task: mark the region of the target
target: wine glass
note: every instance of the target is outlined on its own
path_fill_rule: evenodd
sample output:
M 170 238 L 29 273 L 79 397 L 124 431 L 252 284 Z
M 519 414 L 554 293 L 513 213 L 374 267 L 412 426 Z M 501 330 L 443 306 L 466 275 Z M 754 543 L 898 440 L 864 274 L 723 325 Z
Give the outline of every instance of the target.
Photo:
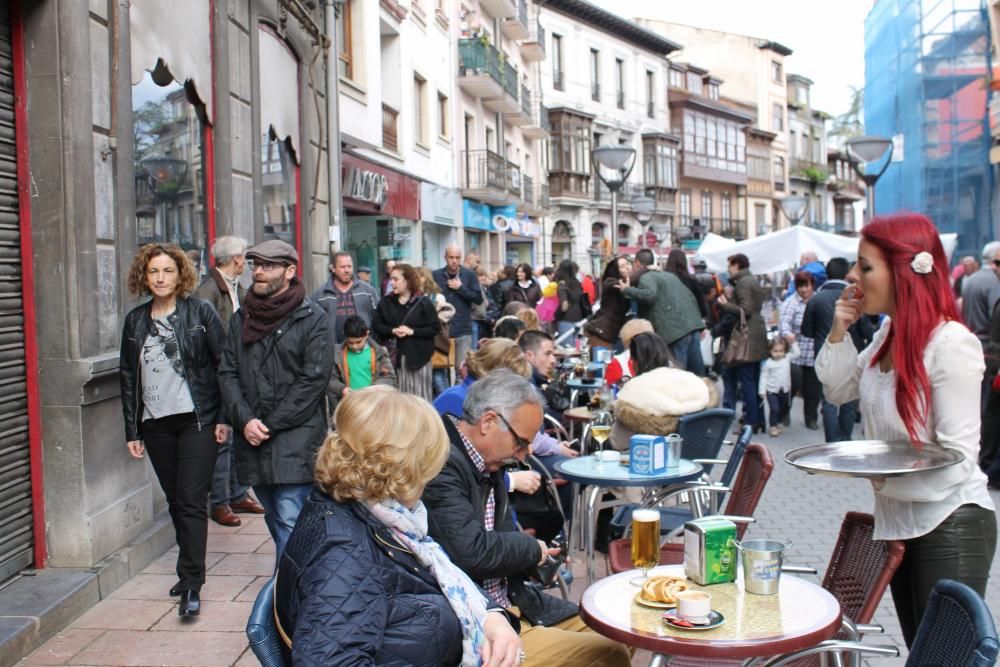
M 611 413 L 606 411 L 596 411 L 592 413 L 591 422 L 591 427 L 590 434 L 593 440 L 599 443 L 600 451 L 604 450 L 605 442 L 609 439 L 613 421 Z

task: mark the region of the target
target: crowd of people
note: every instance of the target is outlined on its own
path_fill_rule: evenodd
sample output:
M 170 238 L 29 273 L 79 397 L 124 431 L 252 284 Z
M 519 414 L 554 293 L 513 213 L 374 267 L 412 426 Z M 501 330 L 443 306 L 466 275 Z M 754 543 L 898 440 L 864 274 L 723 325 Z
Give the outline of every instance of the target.
M 209 520 L 238 526 L 240 512 L 261 512 L 276 547 L 276 615 L 297 664 L 629 665 L 630 650 L 586 629 L 574 604 L 545 592 L 537 571 L 558 555 L 570 487 L 558 487 L 556 510 L 547 498 L 555 463 L 581 454 L 581 443 L 565 442 L 545 426 L 571 405 L 556 351 L 581 346 L 607 349 L 604 381 L 611 393 L 644 374 L 672 368 L 723 386 L 722 405 L 742 406 L 741 423 L 776 437 L 790 424 L 792 397 L 801 395 L 803 423 L 832 441 L 850 440 L 860 419 L 867 437 L 937 443 L 962 450 L 967 463 L 909 481 L 875 480 L 877 538 L 908 540 L 907 559 L 892 589 L 908 644 L 934 582 L 943 573 L 983 592 L 996 540 L 994 509 L 986 484 L 1000 481 L 1000 382 L 994 380 L 1000 367 L 1000 243 L 984 248 L 985 270 L 963 260 L 952 277 L 933 226 L 918 215 L 877 220 L 863 229 L 858 264 L 804 254 L 786 286 L 754 274 L 746 254 L 729 256 L 727 272 L 716 274 L 678 248 L 659 259 L 649 250 L 610 259 L 597 281 L 569 261 L 536 271 L 526 263 L 487 273 L 477 255 L 449 246 L 437 271 L 390 261 L 379 283 L 345 251 L 332 256 L 328 283 L 307 297 L 294 247 L 274 239 L 249 248 L 243 239 L 221 236 L 212 247 L 214 264 L 202 286 L 186 253 L 165 243 L 141 247 L 127 281 L 134 296 L 150 297 L 126 316 L 121 345 L 122 400 L 128 452 L 139 459 L 147 452 L 166 498 L 176 532 L 179 614 L 199 616 Z M 969 378 L 985 371 L 985 378 L 970 404 Z M 249 267 L 250 289 L 239 281 Z

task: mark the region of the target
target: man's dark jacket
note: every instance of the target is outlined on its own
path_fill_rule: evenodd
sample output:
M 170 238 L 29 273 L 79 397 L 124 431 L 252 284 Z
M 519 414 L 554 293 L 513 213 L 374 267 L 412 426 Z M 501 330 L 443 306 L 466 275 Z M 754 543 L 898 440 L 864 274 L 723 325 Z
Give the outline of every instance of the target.
M 460 664 L 462 655 L 462 631 L 458 620 L 432 573 L 395 539 L 393 532 L 376 519 L 362 503 L 338 502 L 315 487 L 305 504 L 283 554 L 277 576 L 275 607 L 283 629 L 293 638 L 294 665 L 378 665 L 435 667 Z
M 224 422 L 216 373 L 225 342 L 225 334 L 218 314 L 211 304 L 200 298 L 177 298 L 175 311 L 166 318 L 174 330 L 185 375 L 199 426 L 214 427 L 216 423 Z M 141 359 L 142 349 L 152 325 L 151 313 L 152 301 L 148 301 L 129 312 L 125 319 L 120 352 L 120 390 L 127 441 L 142 440 L 141 424 L 144 410 L 141 388 Z
M 471 325 L 472 305 L 481 304 L 484 299 L 477 275 L 474 271 L 464 267 L 459 267 L 458 277 L 462 283 L 458 289 L 452 289 L 448 286 L 449 272 L 447 266 L 433 272 L 433 278 L 448 302 L 455 307 L 455 314 L 449 322 L 449 337 L 454 338 L 471 335 L 472 330 Z
M 845 281 L 838 279 L 829 280 L 807 301 L 801 324 L 801 335 L 808 338 L 813 338 L 815 342 L 815 351 L 817 355 L 825 342 L 832 328 L 836 304 L 847 285 Z M 874 328 L 867 316 L 863 315 L 848 331 L 857 350 L 862 351 L 873 338 Z
M 480 473 L 472 462 L 450 417 L 442 417 L 451 442 L 449 457 L 442 471 L 426 487 L 422 498 L 429 515 L 428 533 L 443 547 L 453 561 L 480 586 L 486 578 L 506 578 L 508 596 L 532 625 L 551 626 L 575 615 L 578 610 L 575 604 L 543 593 L 536 588 L 525 584 L 526 573 L 536 566 L 541 556 L 538 540 L 514 527 L 502 470 L 492 473 Z M 495 529 L 487 532 L 484 521 L 487 500 L 491 489 L 495 496 Z
M 325 311 L 331 322 L 336 328 L 335 333 L 338 344 L 344 343 L 345 338 L 343 331 L 344 322 L 337 322 L 337 311 L 339 300 L 345 294 L 334 285 L 334 280 L 332 275 L 325 284 L 311 295 L 310 299 Z M 377 291 L 368 283 L 355 278 L 349 290 L 352 297 L 356 314 L 362 318 L 367 325 L 371 328 L 374 313 L 380 299 Z
M 243 343 L 241 335 L 245 309 L 241 309 L 233 316 L 219 371 L 219 382 L 226 412 L 234 429 L 237 464 L 237 477 L 242 485 L 312 483 L 315 453 L 325 438 L 327 425 L 324 413 L 325 390 L 334 364 L 335 345 L 333 331 L 324 311 L 307 298 L 269 336 L 249 344 Z M 244 438 L 243 429 L 254 418 L 260 419 L 270 431 L 270 437 L 258 447 L 251 446 Z
M 205 300 L 213 305 L 221 318 L 223 327 L 228 331 L 229 322 L 234 312 L 233 305 L 227 282 L 217 267 L 211 267 L 208 275 L 194 293 L 194 296 Z M 237 281 L 237 298 L 240 305 L 245 301 L 246 289 Z

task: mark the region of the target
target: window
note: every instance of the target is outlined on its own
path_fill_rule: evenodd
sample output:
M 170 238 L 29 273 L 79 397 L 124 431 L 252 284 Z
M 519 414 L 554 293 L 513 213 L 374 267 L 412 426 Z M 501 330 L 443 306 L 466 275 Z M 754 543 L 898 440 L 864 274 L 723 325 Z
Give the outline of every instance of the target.
M 354 75 L 352 53 L 353 46 L 352 41 L 352 13 L 351 9 L 352 3 L 349 1 L 344 3 L 340 15 L 337 20 L 337 24 L 338 70 L 339 75 L 353 80 Z
M 701 216 L 703 219 L 703 224 L 705 224 L 713 218 L 713 193 L 709 190 L 703 190 L 701 193 Z
M 726 193 L 720 194 L 720 216 L 724 227 L 728 226 L 731 219 L 731 204 L 732 206 L 731 193 Z
M 693 94 L 701 95 L 703 92 L 701 75 L 693 72 L 687 72 L 687 89 Z
M 553 84 L 553 87 L 557 90 L 564 90 L 563 57 L 562 40 L 562 36 L 554 33 L 553 32 L 552 39 Z
M 707 87 L 707 96 L 711 99 L 718 100 L 720 96 L 719 85 L 716 83 L 709 83 Z
M 797 138 L 797 134 L 795 130 L 790 129 L 789 132 L 788 151 L 790 155 L 796 155 Z
M 679 194 L 679 212 L 680 224 L 683 226 L 691 226 L 691 190 L 681 190 Z
M 813 162 L 820 164 L 823 162 L 822 157 L 822 150 L 820 137 L 814 135 L 813 140 Z
M 413 102 L 414 118 L 414 138 L 417 143 L 424 146 L 429 145 L 428 136 L 428 120 L 426 92 L 427 84 L 425 79 L 414 72 L 414 98 Z
M 680 70 L 673 68 L 669 69 L 669 87 L 684 89 L 684 73 Z
M 599 51 L 591 48 L 590 52 L 591 84 L 592 89 L 591 94 L 593 101 L 600 101 L 600 72 Z
M 439 91 L 437 94 L 438 104 L 438 133 L 440 138 L 449 139 L 449 112 L 448 97 Z
M 769 226 L 767 225 L 766 204 L 755 204 L 754 210 L 755 212 L 755 222 L 758 235 L 759 234 L 766 234 L 769 230 Z
M 629 245 L 631 228 L 627 223 L 620 223 L 618 226 L 618 243 L 619 247 L 625 247 Z
M 779 132 L 784 130 L 784 109 L 782 105 L 778 103 L 774 103 L 772 106 L 772 131 Z
M 771 67 L 772 75 L 772 80 L 777 83 L 784 83 L 782 73 L 782 64 L 777 61 L 772 61 Z
M 777 184 L 781 184 L 783 189 L 785 178 L 785 163 L 783 157 L 779 156 L 775 158 L 774 165 L 774 182 Z
M 646 73 L 646 89 L 647 111 L 647 118 L 654 118 L 655 110 L 655 77 L 654 72 L 647 70 Z
M 652 186 L 661 188 L 676 189 L 678 184 L 677 148 L 671 143 L 658 142 L 654 143 L 646 142 L 643 147 L 644 163 L 644 181 L 647 186 Z
M 616 92 L 617 108 L 621 109 L 625 109 L 624 73 L 624 61 L 621 59 L 616 59 L 615 64 L 615 74 Z
M 737 122 L 685 108 L 683 119 L 683 136 L 686 159 L 698 166 L 738 173 L 746 173 L 745 153 L 746 147 L 746 137 L 741 125 Z

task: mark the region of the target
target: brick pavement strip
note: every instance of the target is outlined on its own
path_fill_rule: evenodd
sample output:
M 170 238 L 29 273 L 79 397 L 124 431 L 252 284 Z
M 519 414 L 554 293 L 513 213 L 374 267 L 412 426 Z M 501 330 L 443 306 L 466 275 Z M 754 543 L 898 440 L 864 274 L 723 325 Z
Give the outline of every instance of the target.
M 273 548 L 261 517 L 242 515 L 243 525 L 234 529 L 211 525 L 209 540 L 209 573 L 203 593 L 204 615 L 195 622 L 181 622 L 175 614 L 176 602 L 166 592 L 176 580 L 173 574 L 173 549 L 22 661 L 23 665 L 123 666 L 250 667 L 258 664 L 247 647 L 243 629 L 254 597 L 274 567 Z M 793 541 L 785 562 L 817 568 L 822 577 L 843 517 L 850 510 L 872 512 L 873 498 L 869 483 L 858 480 L 807 475 L 783 462 L 784 453 L 793 448 L 823 441 L 822 431 L 808 431 L 799 422 L 802 404 L 795 402 L 792 426 L 776 439 L 762 434 L 754 439 L 768 446 L 775 460 L 775 469 L 758 507 L 757 522 L 749 527 L 747 536 Z M 869 643 L 894 643 L 906 652 L 889 594 L 885 596 L 873 620 L 886 627 L 886 635 L 869 637 Z M 994 560 L 986 598 L 995 618 L 1000 607 L 1000 558 Z M 577 576 L 571 595 L 578 600 L 583 591 L 583 564 L 577 561 L 573 570 Z M 872 658 L 868 663 L 874 667 L 896 667 L 905 661 Z M 649 653 L 637 651 L 633 665 L 648 665 Z M 599 562 L 599 574 L 606 572 L 604 562 Z

